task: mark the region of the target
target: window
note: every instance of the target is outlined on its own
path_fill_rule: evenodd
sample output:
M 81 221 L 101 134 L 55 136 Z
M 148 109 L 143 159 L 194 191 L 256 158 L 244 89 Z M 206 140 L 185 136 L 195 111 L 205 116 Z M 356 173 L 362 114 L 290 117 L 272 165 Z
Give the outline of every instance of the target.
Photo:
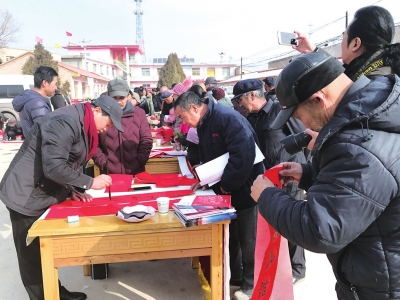
M 222 75 L 225 76 L 230 76 L 230 68 L 228 67 L 223 67 L 222 70 Z
M 153 63 L 165 63 L 167 59 L 165 58 L 153 58 Z
M 0 98 L 13 98 L 23 93 L 24 91 L 24 89 L 23 85 L 0 85 Z
M 149 88 L 150 86 L 150 84 L 143 84 L 141 85 L 145 88 Z
M 93 64 L 93 72 L 96 73 L 97 73 L 97 64 Z
M 192 75 L 195 76 L 200 76 L 200 68 L 192 68 Z
M 109 75 L 109 66 L 107 66 L 106 69 L 106 75 Z
M 160 75 L 161 68 L 157 68 L 157 73 L 159 77 Z
M 150 76 L 150 68 L 142 68 L 142 76 Z

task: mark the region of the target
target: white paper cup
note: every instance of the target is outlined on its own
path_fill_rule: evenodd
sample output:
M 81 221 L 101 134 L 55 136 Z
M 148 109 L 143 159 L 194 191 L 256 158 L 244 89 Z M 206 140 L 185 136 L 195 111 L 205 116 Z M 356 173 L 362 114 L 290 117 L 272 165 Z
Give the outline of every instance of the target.
M 161 141 L 163 140 L 159 139 L 156 139 L 156 146 L 161 146 Z
M 157 197 L 158 210 L 159 214 L 168 214 L 169 208 L 169 197 L 159 197 L 158 199 Z

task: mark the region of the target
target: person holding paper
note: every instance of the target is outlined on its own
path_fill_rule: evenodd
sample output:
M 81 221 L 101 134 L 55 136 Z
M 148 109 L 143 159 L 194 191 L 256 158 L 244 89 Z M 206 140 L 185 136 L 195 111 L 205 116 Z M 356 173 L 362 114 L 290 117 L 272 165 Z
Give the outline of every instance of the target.
M 236 83 L 233 89 L 234 99 L 238 99 L 240 105 L 249 111 L 248 120 L 255 131 L 260 142 L 260 147 L 261 151 L 265 157 L 263 162 L 266 169 L 269 169 L 282 162 L 293 161 L 300 163 L 306 163 L 306 153 L 302 151 L 291 157 L 280 142 L 281 139 L 291 134 L 302 132 L 306 129 L 299 120 L 292 118 L 281 128 L 275 130 L 271 129 L 271 125 L 281 109 L 279 103 L 264 96 L 264 85 L 262 81 L 258 79 L 247 79 Z M 306 270 L 304 249 L 288 241 L 289 252 L 292 269 L 293 285 L 304 280 Z M 298 188 L 297 184 L 292 182 L 282 189 L 296 199 L 300 200 L 304 200 L 304 191 Z
M 339 61 L 322 53 L 312 52 L 298 57 L 285 67 L 278 77 L 276 93 L 282 108 L 271 126 L 276 129 L 281 128 L 291 116 L 300 119 L 305 126 L 319 133 L 313 149 L 312 164 L 283 163 L 284 169 L 279 172 L 283 182 L 295 181 L 307 191 L 307 201 L 297 201 L 261 176 L 255 180 L 251 195 L 258 203 L 261 215 L 283 236 L 294 243 L 316 253 L 325 253 L 331 264 L 336 280 L 337 298 L 341 300 L 354 299 L 371 300 L 400 299 L 400 217 L 400 178 L 399 174 L 400 164 L 399 154 L 400 142 L 400 79 L 397 75 L 379 76 L 370 79 L 363 75 L 354 82 L 344 73 L 345 69 Z
M 257 217 L 258 211 L 256 204 L 250 196 L 250 188 L 255 178 L 265 171 L 262 162 L 254 164 L 256 155 L 256 145 L 258 141 L 256 134 L 246 119 L 237 112 L 228 107 L 217 104 L 213 101 L 208 99 L 203 100 L 192 91 L 188 91 L 177 98 L 174 103 L 176 114 L 180 116 L 185 123 L 197 130 L 199 141 L 200 162 L 206 163 L 229 152 L 229 158 L 219 182 L 211 187 L 216 194 L 230 194 L 232 203 L 237 212 L 238 219 L 233 219 L 230 225 L 230 248 L 231 284 L 241 286 L 234 296 L 234 299 L 250 299 L 253 291 L 254 281 L 254 259 Z M 197 190 L 199 184 L 192 188 Z

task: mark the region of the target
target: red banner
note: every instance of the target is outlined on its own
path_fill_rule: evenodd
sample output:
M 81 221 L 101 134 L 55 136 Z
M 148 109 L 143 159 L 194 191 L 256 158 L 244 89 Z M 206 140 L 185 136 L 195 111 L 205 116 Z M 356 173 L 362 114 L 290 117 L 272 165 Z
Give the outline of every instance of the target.
M 271 296 L 277 271 L 280 248 L 281 236 L 274 228 L 269 225 L 263 217 L 259 213 L 258 218 L 256 243 L 255 258 L 254 281 L 256 283 L 251 300 L 262 299 L 269 300 Z M 281 185 L 278 172 L 284 168 L 281 164 L 266 171 L 264 175 L 266 177 L 277 187 L 281 188 Z

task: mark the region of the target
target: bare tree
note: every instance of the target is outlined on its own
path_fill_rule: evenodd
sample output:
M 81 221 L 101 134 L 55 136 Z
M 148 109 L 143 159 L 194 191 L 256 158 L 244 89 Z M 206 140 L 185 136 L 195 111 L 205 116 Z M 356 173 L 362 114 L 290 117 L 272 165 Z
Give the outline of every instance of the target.
M 16 40 L 16 35 L 17 33 L 20 29 L 20 24 L 14 19 L 12 15 L 8 10 L 3 10 L 5 11 L 0 10 L 0 48 L 6 47 L 9 43 L 17 41 Z

